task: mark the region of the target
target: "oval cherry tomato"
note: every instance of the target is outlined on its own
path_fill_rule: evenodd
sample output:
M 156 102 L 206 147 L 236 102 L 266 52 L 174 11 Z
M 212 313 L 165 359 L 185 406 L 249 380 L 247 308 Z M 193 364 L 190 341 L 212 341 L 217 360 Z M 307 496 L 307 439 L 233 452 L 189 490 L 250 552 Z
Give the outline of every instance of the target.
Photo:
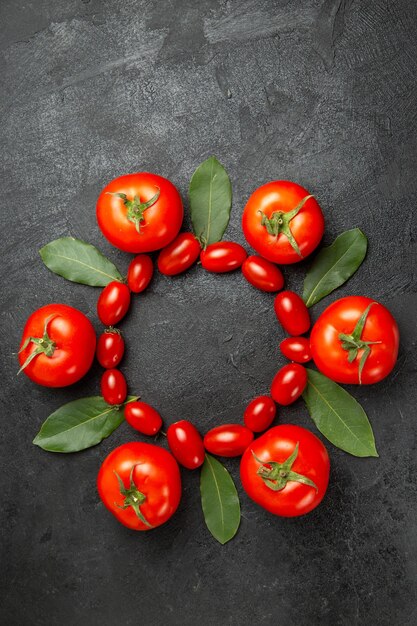
M 152 260 L 150 256 L 143 254 L 139 254 L 131 262 L 128 269 L 127 278 L 128 286 L 131 292 L 136 293 L 143 292 L 149 285 L 152 279 L 154 269 Z
M 106 507 L 121 523 L 129 528 L 140 531 L 146 531 L 159 526 L 167 521 L 176 512 L 181 496 L 181 480 L 178 464 L 170 453 L 161 447 L 146 443 L 132 442 L 123 445 L 113 450 L 106 458 L 100 468 L 97 479 L 97 486 L 100 497 Z
M 219 242 L 208 245 L 205 250 L 201 251 L 200 258 L 202 267 L 208 271 L 216 273 L 223 273 L 232 271 L 238 269 L 243 263 L 247 256 L 245 249 L 240 245 L 234 242 Z
M 280 293 L 276 297 L 274 303 L 274 307 L 276 315 L 284 330 L 289 334 L 294 336 L 301 335 L 307 332 L 310 327 L 310 318 L 308 310 L 302 299 L 294 292 L 286 290 Z
M 103 289 L 98 299 L 97 306 L 97 310 L 98 316 L 102 323 L 107 326 L 113 326 L 119 322 L 126 314 L 130 305 L 130 291 L 126 284 L 116 281 L 112 281 Z
M 124 410 L 124 415 L 127 422 L 136 430 L 146 435 L 152 436 L 159 432 L 162 426 L 162 419 L 160 415 L 153 407 L 146 403 L 141 401 L 135 401 L 126 403 Z
M 179 463 L 188 469 L 195 469 L 199 467 L 203 464 L 205 457 L 205 452 L 202 438 L 195 426 L 190 422 L 186 420 L 182 420 L 170 425 L 167 431 L 167 440 L 172 453 Z
M 324 445 L 313 433 L 299 426 L 287 425 L 280 425 L 270 429 L 248 447 L 241 460 L 240 471 L 243 488 L 251 499 L 268 511 L 278 516 L 291 517 L 303 515 L 314 509 L 322 500 L 328 488 L 330 464 L 328 453 Z
M 125 401 L 127 394 L 127 384 L 124 375 L 117 369 L 108 369 L 103 374 L 101 380 L 101 392 L 105 402 L 111 405 L 120 405 Z
M 204 446 L 208 452 L 218 456 L 231 457 L 240 456 L 251 442 L 254 436 L 252 431 L 248 428 L 239 424 L 225 424 L 209 430 L 204 437 Z
M 197 260 L 201 251 L 201 245 L 192 233 L 180 233 L 175 240 L 161 251 L 158 257 L 158 269 L 162 274 L 170 276 L 179 274 L 185 271 L 193 265 Z
M 271 397 L 265 395 L 254 398 L 245 409 L 244 416 L 244 422 L 247 428 L 254 432 L 261 432 L 269 428 L 276 415 L 276 405 Z
M 140 173 L 124 175 L 113 180 L 102 190 L 97 202 L 96 214 L 99 226 L 103 234 L 113 245 L 122 250 L 135 253 L 152 251 L 160 249 L 166 246 L 178 235 L 183 219 L 183 208 L 181 198 L 175 186 L 168 180 L 156 174 L 142 172 Z
M 90 368 L 94 358 L 96 339 L 95 331 L 91 323 L 83 313 L 73 307 L 62 304 L 52 304 L 41 307 L 28 318 L 23 331 L 18 357 L 21 369 L 31 380 L 38 384 L 50 387 L 62 387 L 70 385 L 81 379 Z
M 280 345 L 280 349 L 282 354 L 287 358 L 292 361 L 299 363 L 306 363 L 312 359 L 309 339 L 305 337 L 290 337 L 283 340 Z
M 275 181 L 266 184 L 257 189 L 250 197 L 243 212 L 242 224 L 244 234 L 249 244 L 262 256 L 275 263 L 282 264 L 290 264 L 298 262 L 307 257 L 318 245 L 324 232 L 324 219 L 320 206 L 307 190 L 293 182 L 287 181 Z
M 373 384 L 385 378 L 392 370 L 397 360 L 399 344 L 399 332 L 397 324 L 390 312 L 381 304 L 369 298 L 360 296 L 350 296 L 338 300 L 325 309 L 313 327 L 310 339 L 312 356 L 319 370 L 334 381 L 347 384 Z
M 242 266 L 242 272 L 247 281 L 254 287 L 267 292 L 275 292 L 281 290 L 284 284 L 284 278 L 279 268 L 269 261 L 259 256 L 252 255 L 245 260 Z
M 124 353 L 125 346 L 123 338 L 120 332 L 116 329 L 112 328 L 107 328 L 100 336 L 98 340 L 96 353 L 97 359 L 101 366 L 107 369 L 109 369 L 117 367 L 121 361 Z
M 299 398 L 303 392 L 307 384 L 307 370 L 301 365 L 296 363 L 292 363 L 282 367 L 277 373 L 272 381 L 271 390 L 271 396 L 278 404 L 285 405 L 291 404 Z

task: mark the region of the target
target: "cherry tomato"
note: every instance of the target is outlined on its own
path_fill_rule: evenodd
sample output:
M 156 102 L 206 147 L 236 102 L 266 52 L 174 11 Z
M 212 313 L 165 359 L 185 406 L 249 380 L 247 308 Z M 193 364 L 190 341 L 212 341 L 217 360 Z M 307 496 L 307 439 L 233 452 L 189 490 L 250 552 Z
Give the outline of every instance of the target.
M 312 359 L 309 339 L 304 337 L 290 337 L 283 340 L 280 345 L 280 349 L 282 354 L 287 358 L 292 361 L 299 363 L 306 363 Z
M 307 257 L 318 245 L 324 232 L 324 219 L 320 206 L 307 190 L 295 183 L 287 181 L 275 181 L 266 184 L 257 189 L 250 197 L 243 212 L 242 225 L 244 234 L 249 244 L 263 257 L 275 263 L 282 264 L 290 264 L 298 262 Z
M 113 245 L 122 250 L 135 253 L 152 251 L 160 249 L 168 245 L 178 235 L 183 219 L 183 208 L 181 198 L 175 186 L 168 180 L 159 175 L 144 172 L 125 175 L 112 180 L 102 191 L 97 202 L 96 214 L 99 226 L 103 234 Z
M 274 307 L 276 315 L 284 330 L 289 334 L 295 336 L 304 334 L 310 329 L 310 318 L 308 310 L 304 302 L 295 292 L 289 291 L 283 291 L 276 296 L 274 303 Z
M 100 497 L 107 509 L 124 525 L 129 528 L 140 531 L 146 531 L 159 526 L 166 522 L 177 510 L 181 496 L 181 480 L 178 464 L 170 453 L 161 447 L 145 443 L 133 442 L 122 445 L 111 452 L 106 458 L 100 468 L 97 479 L 97 486 Z
M 116 281 L 112 281 L 103 289 L 98 299 L 97 306 L 97 310 L 98 316 L 102 323 L 107 326 L 115 326 L 126 314 L 130 305 L 130 291 L 126 284 Z
M 23 331 L 18 358 L 22 371 L 35 383 L 49 387 L 62 387 L 70 385 L 81 379 L 90 368 L 94 358 L 96 339 L 95 331 L 91 323 L 83 313 L 73 307 L 62 304 L 51 304 L 42 307 L 35 311 L 28 319 Z
M 275 292 L 281 290 L 284 284 L 284 278 L 279 268 L 269 261 L 259 256 L 252 255 L 245 260 L 242 266 L 242 272 L 247 281 L 254 287 L 267 292 Z
M 276 404 L 270 396 L 263 395 L 255 398 L 251 401 L 245 410 L 244 415 L 244 422 L 247 428 L 254 432 L 261 432 L 269 428 L 276 415 Z
M 307 371 L 303 366 L 297 363 L 292 363 L 282 367 L 277 373 L 272 381 L 271 390 L 271 396 L 278 404 L 285 405 L 291 404 L 299 398 L 303 392 L 307 384 Z
M 143 292 L 148 286 L 152 279 L 154 269 L 152 260 L 150 256 L 143 254 L 139 254 L 131 262 L 128 269 L 127 278 L 127 283 L 131 292 L 136 293 Z
M 188 469 L 195 469 L 199 467 L 203 464 L 205 457 L 205 452 L 202 438 L 195 426 L 190 422 L 186 420 L 182 420 L 170 425 L 167 431 L 167 439 L 171 452 L 179 463 Z
M 179 274 L 190 268 L 197 260 L 201 251 L 201 245 L 192 233 L 180 233 L 174 241 L 162 250 L 159 254 L 157 263 L 159 271 L 163 274 L 170 276 Z
M 158 433 L 162 426 L 162 419 L 160 415 L 153 407 L 146 403 L 141 401 L 135 401 L 126 403 L 124 410 L 124 415 L 127 422 L 136 430 L 143 434 L 151 436 Z
M 244 453 L 240 466 L 240 472 L 243 488 L 251 499 L 268 511 L 278 516 L 291 517 L 303 515 L 314 509 L 322 500 L 328 487 L 330 464 L 328 453 L 322 442 L 311 432 L 301 427 L 292 425 L 280 425 L 270 429 L 251 444 Z
M 244 451 L 253 439 L 253 432 L 248 428 L 239 424 L 225 424 L 209 430 L 204 437 L 204 445 L 207 451 L 215 455 L 227 457 L 233 457 L 242 455 Z
M 103 374 L 101 380 L 101 392 L 105 402 L 111 405 L 120 405 L 125 401 L 127 394 L 127 384 L 124 375 L 117 369 L 108 369 Z
M 202 267 L 208 271 L 216 273 L 223 273 L 232 271 L 238 269 L 243 263 L 247 256 L 247 254 L 243 247 L 234 242 L 219 242 L 208 245 L 205 250 L 201 251 L 200 258 Z
M 125 346 L 123 338 L 121 334 L 117 329 L 111 328 L 107 328 L 100 336 L 98 340 L 96 353 L 97 359 L 101 366 L 107 369 L 109 369 L 117 367 L 121 361 L 124 353 Z
M 312 356 L 319 370 L 334 381 L 347 384 L 373 384 L 385 378 L 392 370 L 397 360 L 399 344 L 399 332 L 397 324 L 391 313 L 381 304 L 369 298 L 360 296 L 349 296 L 338 300 L 325 309 L 313 327 L 310 339 Z

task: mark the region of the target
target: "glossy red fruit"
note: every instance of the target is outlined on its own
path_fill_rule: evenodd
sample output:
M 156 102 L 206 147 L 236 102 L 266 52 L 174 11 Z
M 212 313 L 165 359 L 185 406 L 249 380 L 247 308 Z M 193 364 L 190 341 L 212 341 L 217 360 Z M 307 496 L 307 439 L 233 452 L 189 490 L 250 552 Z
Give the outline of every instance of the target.
M 97 310 L 98 316 L 102 323 L 107 326 L 114 326 L 125 316 L 129 308 L 130 302 L 130 291 L 126 284 L 116 281 L 112 281 L 103 289 L 98 299 L 97 306 Z
M 299 398 L 303 392 L 307 384 L 307 371 L 303 366 L 297 363 L 291 363 L 281 368 L 274 377 L 271 387 L 271 396 L 278 404 L 285 405 L 291 404 Z
M 288 359 L 295 362 L 300 363 L 306 363 L 310 361 L 312 357 L 309 338 L 303 337 L 288 337 L 281 342 L 280 347 L 281 353 Z
M 202 267 L 208 271 L 216 273 L 223 273 L 235 270 L 242 266 L 243 263 L 247 256 L 245 249 L 240 245 L 234 242 L 219 242 L 208 245 L 205 250 L 201 251 L 200 258 Z
M 154 269 L 152 260 L 150 256 L 145 254 L 138 254 L 131 262 L 128 269 L 127 278 L 128 286 L 131 292 L 136 293 L 143 292 L 149 285 L 152 279 Z
M 215 455 L 227 457 L 234 457 L 242 455 L 248 446 L 252 441 L 254 436 L 252 431 L 248 428 L 239 424 L 225 424 L 214 428 L 207 432 L 204 438 L 204 445 L 207 451 Z
M 124 375 L 117 369 L 108 369 L 103 374 L 101 380 L 101 392 L 104 399 L 109 405 L 120 405 L 126 400 L 127 394 L 127 384 Z
M 256 288 L 268 292 L 275 292 L 281 290 L 284 285 L 284 278 L 281 271 L 276 265 L 265 259 L 259 256 L 251 255 L 243 262 L 242 268 L 242 272 L 247 281 Z
M 302 299 L 294 292 L 288 290 L 280 293 L 276 296 L 274 303 L 274 307 L 276 315 L 284 330 L 289 334 L 293 336 L 302 335 L 308 331 L 310 327 L 310 318 L 308 310 Z
M 187 270 L 197 261 L 201 251 L 201 245 L 192 233 L 180 233 L 175 240 L 160 252 L 157 263 L 159 271 L 163 274 L 170 276 L 179 274 Z
M 255 398 L 251 401 L 245 410 L 244 415 L 244 422 L 247 428 L 254 432 L 261 432 L 267 429 L 272 423 L 276 415 L 276 404 L 270 396 L 263 395 Z
M 202 438 L 195 426 L 190 422 L 186 420 L 182 420 L 170 425 L 167 431 L 167 439 L 171 452 L 179 463 L 188 469 L 195 469 L 199 467 L 203 464 L 205 457 L 205 452 Z
M 96 355 L 99 363 L 104 368 L 109 369 L 117 367 L 121 361 L 124 353 L 125 345 L 122 335 L 117 329 L 111 328 L 107 328 L 100 336 L 97 343 Z
M 127 422 L 136 430 L 148 436 L 152 436 L 158 433 L 162 426 L 162 419 L 160 415 L 153 407 L 146 403 L 141 401 L 134 401 L 126 404 L 124 410 L 124 415 Z

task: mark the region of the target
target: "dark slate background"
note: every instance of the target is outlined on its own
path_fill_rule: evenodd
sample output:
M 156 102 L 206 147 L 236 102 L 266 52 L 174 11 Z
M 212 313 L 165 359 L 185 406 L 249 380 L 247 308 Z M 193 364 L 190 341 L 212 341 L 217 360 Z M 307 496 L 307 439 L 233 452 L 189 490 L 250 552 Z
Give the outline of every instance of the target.
M 2 585 L 0 618 L 7 626 L 46 625 L 227 624 L 334 625 L 416 623 L 416 309 L 416 73 L 417 7 L 414 0 L 205 0 L 140 1 L 134 0 L 2 0 L 0 5 L 1 39 L 1 123 L 3 165 L 1 182 L 2 362 L 1 497 Z M 332 463 L 331 484 L 321 507 L 303 519 L 276 519 L 242 497 L 243 520 L 237 538 L 222 548 L 206 531 L 200 508 L 197 473 L 183 472 L 184 494 L 178 513 L 165 527 L 144 535 L 120 527 L 99 501 L 94 482 L 101 461 L 112 448 L 137 436 L 126 424 L 95 449 L 67 456 L 49 454 L 30 444 L 45 416 L 68 400 L 98 393 L 99 366 L 72 389 L 50 390 L 34 386 L 25 376 L 16 379 L 16 351 L 25 319 L 35 308 L 53 301 L 75 305 L 89 315 L 99 332 L 95 311 L 98 290 L 66 282 L 43 267 L 37 250 L 50 240 L 69 234 L 95 243 L 125 272 L 130 257 L 110 247 L 96 227 L 95 202 L 100 189 L 114 176 L 140 170 L 155 171 L 173 180 L 186 200 L 187 184 L 196 165 L 213 153 L 224 163 L 233 181 L 234 207 L 227 237 L 244 244 L 239 222 L 245 201 L 256 186 L 278 177 L 296 180 L 315 194 L 326 214 L 326 243 L 348 227 L 360 226 L 370 239 L 367 261 L 348 284 L 314 309 L 313 318 L 336 296 L 361 293 L 380 300 L 392 310 L 401 328 L 401 352 L 395 372 L 380 386 L 351 390 L 364 405 L 374 428 L 380 459 L 355 459 L 329 445 Z M 145 296 L 136 297 L 123 327 L 129 348 L 122 366 L 132 390 L 160 409 L 167 424 L 179 418 L 192 418 L 202 431 L 218 423 L 240 420 L 247 401 L 263 391 L 282 362 L 277 345 L 283 335 L 274 318 L 271 296 L 253 290 L 238 273 L 227 276 L 208 275 L 197 267 L 175 280 L 158 276 Z M 314 428 L 302 403 L 281 411 L 278 419 Z M 308 262 L 285 270 L 288 286 L 300 290 Z M 237 478 L 238 460 L 225 463 Z

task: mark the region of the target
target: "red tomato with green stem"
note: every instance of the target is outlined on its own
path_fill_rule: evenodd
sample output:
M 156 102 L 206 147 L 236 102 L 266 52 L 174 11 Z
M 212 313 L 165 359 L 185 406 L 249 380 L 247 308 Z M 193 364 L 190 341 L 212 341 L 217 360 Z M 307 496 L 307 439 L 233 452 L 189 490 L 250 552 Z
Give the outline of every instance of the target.
M 97 313 L 100 320 L 105 326 L 114 326 L 123 319 L 129 309 L 130 303 L 130 291 L 126 284 L 116 281 L 111 281 L 102 291 L 97 302 Z
M 104 399 L 109 405 L 120 405 L 126 400 L 127 394 L 127 385 L 125 377 L 119 369 L 108 369 L 103 374 L 101 380 L 101 392 Z
M 294 403 L 302 394 L 308 382 L 307 373 L 306 369 L 301 365 L 297 363 L 292 363 L 282 367 L 277 373 L 274 378 L 271 385 L 271 395 L 275 402 L 285 406 Z
M 310 195 L 308 191 L 299 185 L 289 181 L 274 181 L 259 187 L 250 197 L 244 209 L 242 220 L 243 231 L 247 241 L 261 256 L 275 263 L 282 264 L 290 264 L 298 262 L 307 257 L 319 244 L 324 232 L 324 218 L 320 207 L 314 197 Z
M 173 242 L 163 249 L 159 254 L 157 263 L 159 271 L 163 274 L 169 276 L 177 275 L 187 270 L 198 260 L 201 250 L 201 246 L 199 242 L 192 233 L 180 233 Z
M 253 399 L 246 408 L 244 414 L 244 420 L 245 426 L 254 432 L 261 432 L 269 428 L 276 416 L 276 404 L 270 396 L 263 395 Z
M 92 324 L 82 312 L 70 306 L 62 304 L 51 304 L 42 307 L 37 310 L 29 317 L 23 331 L 18 358 L 22 371 L 35 383 L 49 387 L 62 387 L 70 385 L 81 379 L 91 367 L 94 358 L 96 343 L 96 336 Z
M 160 430 L 162 426 L 162 419 L 160 415 L 153 407 L 146 403 L 141 401 L 135 401 L 126 403 L 124 410 L 124 415 L 126 420 L 130 425 L 132 427 L 143 434 L 150 436 L 156 435 Z
M 172 455 L 161 447 L 145 443 L 134 442 L 124 444 L 111 452 L 106 458 L 100 468 L 97 479 L 97 486 L 100 497 L 107 509 L 115 516 L 117 520 L 130 529 L 141 531 L 146 531 L 159 526 L 168 521 L 178 508 L 181 496 L 181 479 L 178 465 Z
M 150 256 L 145 254 L 139 254 L 131 262 L 128 269 L 127 278 L 127 283 L 131 292 L 136 293 L 142 293 L 148 286 L 152 279 L 154 269 L 152 260 Z
M 242 273 L 248 282 L 257 289 L 268 292 L 275 292 L 281 290 L 284 285 L 284 278 L 279 268 L 269 261 L 259 256 L 251 255 L 242 263 Z
M 125 345 L 124 340 L 119 330 L 109 326 L 99 337 L 97 344 L 96 354 L 99 364 L 106 369 L 111 369 L 117 367 L 121 361 L 124 354 Z
M 252 431 L 248 428 L 239 424 L 224 424 L 208 431 L 204 437 L 204 446 L 207 451 L 214 455 L 228 457 L 233 457 L 242 455 L 245 450 L 252 441 L 254 436 Z
M 286 332 L 293 336 L 302 335 L 308 331 L 310 327 L 310 317 L 308 309 L 302 299 L 294 292 L 288 290 L 282 292 L 277 295 L 274 301 L 274 309 L 278 320 Z
M 266 510 L 278 516 L 293 517 L 306 514 L 319 505 L 325 494 L 328 486 L 330 466 L 329 456 L 323 443 L 311 432 L 301 427 L 292 425 L 280 425 L 270 429 L 248 447 L 241 460 L 240 473 L 243 487 L 249 497 Z
M 247 256 L 247 254 L 244 248 L 235 242 L 219 242 L 208 245 L 206 249 L 201 251 L 200 257 L 201 265 L 205 270 L 216 273 L 224 273 L 236 270 L 242 265 Z
M 196 427 L 190 422 L 186 420 L 182 420 L 170 425 L 167 431 L 167 439 L 171 452 L 179 463 L 188 469 L 192 470 L 198 468 L 203 464 L 205 457 L 205 452 L 202 438 Z
M 312 358 L 309 338 L 303 337 L 288 337 L 281 342 L 280 347 L 281 353 L 288 359 L 295 362 L 303 364 L 309 362 Z

